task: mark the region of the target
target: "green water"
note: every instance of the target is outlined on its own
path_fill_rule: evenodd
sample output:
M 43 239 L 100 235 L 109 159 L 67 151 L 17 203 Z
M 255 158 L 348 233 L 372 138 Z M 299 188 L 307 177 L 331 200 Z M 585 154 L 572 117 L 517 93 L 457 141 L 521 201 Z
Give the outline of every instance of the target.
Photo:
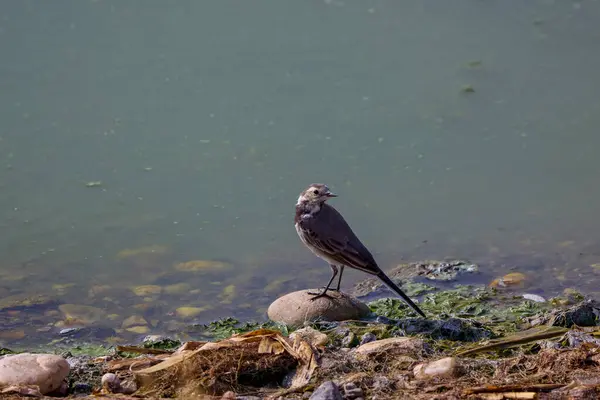
M 53 299 L 41 309 L 0 312 L 1 329 L 12 332 L 24 325 L 29 338 L 52 338 L 65 316 L 55 310 L 62 303 L 93 305 L 114 316 L 101 322 L 118 329 L 126 317 L 140 314 L 152 321 L 152 333 L 178 329 L 177 306 L 211 307 L 185 322 L 206 322 L 224 315 L 262 318 L 265 307 L 281 293 L 325 283 L 330 269 L 300 245 L 293 226 L 293 208 L 299 192 L 312 182 L 326 182 L 340 197 L 334 202 L 386 270 L 400 262 L 427 258 L 458 257 L 480 262 L 482 283 L 515 269 L 534 277 L 531 290 L 550 296 L 571 285 L 594 291 L 598 270 L 589 266 L 600 262 L 598 159 L 600 115 L 599 1 L 483 1 L 479 0 L 281 1 L 59 1 L 5 2 L 0 11 L 0 298 L 42 292 Z M 185 292 L 146 298 L 135 295 L 129 287 L 145 284 L 164 286 L 183 282 L 191 285 Z M 199 273 L 183 273 L 172 268 L 175 263 L 192 260 L 228 261 L 229 268 Z M 161 245 L 166 251 L 154 257 L 118 259 L 119 250 Z M 349 288 L 364 275 L 348 271 L 344 286 Z M 104 295 L 89 296 L 94 284 L 111 287 Z M 232 296 L 222 294 L 227 286 L 236 285 Z M 100 180 L 100 187 L 85 186 Z

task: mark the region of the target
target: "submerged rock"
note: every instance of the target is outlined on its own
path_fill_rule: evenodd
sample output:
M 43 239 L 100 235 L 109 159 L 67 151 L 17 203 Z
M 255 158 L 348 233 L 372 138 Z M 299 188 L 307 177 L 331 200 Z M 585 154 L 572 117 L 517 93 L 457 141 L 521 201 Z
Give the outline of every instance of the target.
M 370 314 L 370 309 L 363 303 L 345 293 L 332 291 L 326 296 L 313 300 L 314 295 L 309 294 L 309 292 L 317 292 L 321 289 L 311 289 L 298 291 L 287 294 L 275 300 L 269 307 L 267 312 L 269 319 L 276 322 L 294 326 L 299 326 L 308 321 L 315 321 L 319 320 L 330 321 L 339 321 L 353 319 L 359 319 Z
M 43 294 L 16 294 L 0 299 L 0 311 L 4 311 L 8 309 L 15 309 L 40 308 L 46 308 L 54 305 L 58 302 L 55 297 Z
M 23 353 L 19 354 L 6 356 L 0 360 L 0 386 L 14 386 L 37 385 L 41 394 L 46 394 L 54 391 L 60 388 L 63 381 L 68 375 L 70 368 L 68 363 L 63 357 L 50 354 L 40 354 Z
M 106 312 L 99 308 L 91 306 L 72 304 L 63 304 L 59 306 L 59 310 L 63 313 L 65 318 L 71 325 L 76 323 L 85 325 L 92 324 L 96 322 L 106 320 Z

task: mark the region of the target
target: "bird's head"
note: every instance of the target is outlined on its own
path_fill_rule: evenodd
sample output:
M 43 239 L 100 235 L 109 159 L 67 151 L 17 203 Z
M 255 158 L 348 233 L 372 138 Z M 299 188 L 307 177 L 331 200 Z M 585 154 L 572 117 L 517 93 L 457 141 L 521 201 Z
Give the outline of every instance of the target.
M 330 198 L 338 196 L 330 191 L 328 187 L 324 184 L 312 184 L 301 193 L 298 199 L 298 204 L 311 204 L 320 205 L 326 202 Z

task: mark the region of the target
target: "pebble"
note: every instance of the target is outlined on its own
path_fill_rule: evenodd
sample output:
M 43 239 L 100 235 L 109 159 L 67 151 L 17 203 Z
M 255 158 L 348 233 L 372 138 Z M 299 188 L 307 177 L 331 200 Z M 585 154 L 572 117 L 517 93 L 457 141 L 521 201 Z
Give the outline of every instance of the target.
M 73 385 L 71 390 L 72 394 L 91 394 L 93 390 L 93 388 L 90 384 L 82 382 L 75 382 Z
M 423 380 L 438 377 L 459 377 L 462 373 L 459 364 L 456 358 L 452 357 L 448 357 L 428 363 L 423 363 L 414 367 L 413 372 L 416 379 Z
M 59 306 L 59 310 L 64 314 L 65 319 L 69 320 L 71 324 L 75 323 L 79 323 L 84 325 L 93 324 L 94 322 L 101 321 L 106 319 L 106 313 L 101 309 L 96 307 L 83 305 L 71 304 L 63 304 Z
M 358 400 L 363 398 L 364 396 L 363 390 L 354 383 L 350 382 L 343 385 L 344 399 L 347 400 Z
M 101 380 L 101 384 L 104 389 L 111 393 L 119 393 L 121 390 L 121 383 L 119 378 L 116 374 L 112 373 L 107 373 L 102 376 Z
M 37 385 L 41 394 L 46 394 L 54 391 L 60 388 L 63 381 L 68 375 L 70 370 L 69 364 L 63 357 L 51 354 L 42 354 L 23 353 L 19 354 L 6 356 L 0 360 L 0 386 Z
M 136 286 L 131 288 L 132 292 L 138 296 L 142 297 L 156 295 L 160 294 L 162 292 L 162 288 L 160 286 L 156 285 L 143 285 L 139 286 Z
M 331 381 L 326 381 L 317 388 L 312 394 L 308 400 L 343 400 L 342 394 L 337 386 Z
M 528 300 L 535 301 L 533 302 L 538 302 L 542 303 L 547 301 L 546 300 L 544 297 L 538 295 L 532 294 L 523 294 L 523 296 L 522 297 Z
M 191 318 L 197 316 L 208 309 L 207 307 L 198 307 L 184 306 L 176 309 L 176 315 L 181 318 Z
M 268 316 L 272 321 L 293 326 L 300 326 L 307 322 L 318 320 L 333 321 L 339 321 L 353 319 L 359 319 L 371 313 L 370 310 L 365 304 L 350 296 L 342 292 L 328 292 L 329 297 L 323 297 L 313 300 L 314 295 L 308 293 L 322 290 L 320 289 L 311 289 L 298 291 L 287 294 L 275 300 L 269 307 L 267 311 Z
M 371 332 L 366 332 L 368 333 L 363 334 L 361 338 L 360 345 L 362 345 L 371 342 L 376 341 L 377 339 L 376 335 Z

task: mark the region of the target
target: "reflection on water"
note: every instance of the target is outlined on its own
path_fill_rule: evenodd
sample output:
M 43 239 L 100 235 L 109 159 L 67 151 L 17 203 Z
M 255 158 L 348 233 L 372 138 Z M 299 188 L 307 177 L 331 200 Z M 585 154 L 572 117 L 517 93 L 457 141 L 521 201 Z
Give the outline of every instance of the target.
M 543 0 L 520 3 L 496 1 L 357 1 L 279 2 L 271 0 L 167 3 L 154 0 L 135 5 L 115 1 L 13 2 L 0 9 L 0 230 L 0 284 L 2 341 L 17 339 L 24 324 L 42 336 L 82 319 L 81 310 L 60 305 L 93 306 L 102 311 L 84 309 L 119 334 L 142 334 L 139 317 L 144 318 L 149 331 L 168 331 L 190 322 L 203 322 L 226 315 L 262 318 L 265 307 L 280 293 L 323 283 L 330 270 L 301 246 L 292 225 L 293 206 L 299 192 L 310 182 L 324 182 L 341 195 L 334 202 L 386 269 L 402 261 L 426 258 L 459 257 L 482 263 L 482 283 L 514 269 L 545 278 L 534 285 L 549 294 L 583 282 L 592 290 L 600 261 L 597 222 L 599 190 L 597 157 L 600 98 L 598 92 L 600 3 Z M 183 271 L 174 266 L 192 260 L 219 261 L 223 267 Z M 124 249 L 147 249 L 157 251 L 122 257 Z M 363 275 L 350 271 L 344 279 L 347 288 Z M 19 309 L 24 297 L 35 304 Z

